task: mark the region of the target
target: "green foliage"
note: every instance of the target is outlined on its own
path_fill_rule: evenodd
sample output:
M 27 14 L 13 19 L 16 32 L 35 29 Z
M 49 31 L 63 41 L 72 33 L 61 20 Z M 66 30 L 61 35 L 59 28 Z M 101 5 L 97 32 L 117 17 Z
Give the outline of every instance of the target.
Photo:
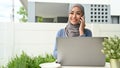
M 23 17 L 18 20 L 22 22 L 27 22 L 28 14 L 23 6 L 21 7 L 20 7 L 18 12 L 16 13 L 22 16 Z
M 106 56 L 106 57 L 109 62 L 109 59 L 120 59 L 120 38 L 117 36 L 113 36 L 115 37 L 109 37 L 104 39 L 103 45 L 104 49 L 103 47 L 102 51 Z
M 28 68 L 29 66 L 29 64 L 27 64 L 32 62 L 30 61 L 32 61 L 30 57 L 28 56 L 23 52 L 20 57 L 16 56 L 15 58 L 11 59 L 12 60 L 8 63 L 7 67 L 10 68 Z
M 31 57 L 27 55 L 27 54 L 23 52 L 20 56 L 17 56 L 17 55 L 9 61 L 6 67 L 8 68 L 40 68 L 39 65 L 39 64 L 47 62 L 54 62 L 55 60 L 55 58 L 51 55 L 47 54 L 44 56 L 40 56 L 40 55 L 35 57 Z M 4 68 L 5 68 L 5 67 L 1 67 Z
M 55 60 L 55 58 L 51 55 L 46 54 L 46 56 L 45 57 L 41 56 L 34 57 L 33 60 L 33 64 L 32 68 L 40 68 L 39 65 L 39 64 L 49 62 L 54 62 Z
M 42 22 L 43 20 L 43 18 L 41 17 L 37 17 L 37 22 Z
M 7 67 L 1 66 L 0 68 L 5 68 Z
M 110 58 L 107 58 L 106 56 L 106 62 L 110 62 Z

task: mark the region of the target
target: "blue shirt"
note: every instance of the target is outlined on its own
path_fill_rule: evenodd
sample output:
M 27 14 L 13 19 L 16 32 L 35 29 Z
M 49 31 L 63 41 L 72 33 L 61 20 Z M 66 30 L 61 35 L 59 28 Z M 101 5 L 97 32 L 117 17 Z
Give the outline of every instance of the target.
M 65 34 L 65 29 L 60 29 L 57 33 L 56 38 L 59 37 L 67 37 L 66 32 Z M 81 36 L 79 37 L 92 37 L 92 33 L 89 29 L 85 29 L 84 33 L 85 31 L 85 34 Z M 53 55 L 56 59 L 57 57 L 57 46 L 55 42 L 54 52 L 53 50 Z

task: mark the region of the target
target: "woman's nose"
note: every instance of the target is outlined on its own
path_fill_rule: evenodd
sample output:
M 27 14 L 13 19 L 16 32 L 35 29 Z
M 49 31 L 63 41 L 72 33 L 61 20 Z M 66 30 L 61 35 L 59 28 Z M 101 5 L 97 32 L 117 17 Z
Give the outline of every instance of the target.
M 76 14 L 73 14 L 73 18 L 77 17 L 76 16 Z

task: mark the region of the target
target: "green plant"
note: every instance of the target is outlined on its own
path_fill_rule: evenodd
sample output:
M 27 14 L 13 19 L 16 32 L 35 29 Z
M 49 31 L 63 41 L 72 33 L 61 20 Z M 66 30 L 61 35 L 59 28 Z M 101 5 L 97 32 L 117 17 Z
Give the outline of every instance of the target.
M 31 68 L 31 65 L 28 65 L 32 63 L 32 59 L 25 53 L 23 52 L 20 56 L 19 58 L 16 54 L 16 57 L 11 59 L 7 65 L 8 68 Z
M 40 56 L 32 57 L 28 56 L 25 52 L 21 52 L 23 53 L 19 56 L 17 56 L 17 55 L 8 62 L 7 66 L 1 68 L 40 68 L 39 65 L 39 64 L 47 62 L 54 62 L 55 60 L 55 58 L 51 55 L 47 54 L 44 56 L 38 55 Z
M 0 68 L 5 68 L 7 67 L 1 66 Z
M 37 22 L 41 23 L 42 21 L 43 23 L 43 17 L 39 16 L 37 16 Z
M 52 55 L 46 54 L 45 57 L 41 56 L 34 57 L 33 59 L 33 63 L 32 66 L 33 64 L 32 68 L 40 68 L 39 65 L 39 64 L 49 62 L 54 62 L 55 60 L 55 59 Z
M 110 59 L 120 59 L 120 38 L 117 36 L 113 36 L 115 37 L 109 37 L 104 39 L 103 43 L 103 47 L 102 51 L 106 56 L 108 62 L 109 60 Z
M 22 22 L 27 22 L 28 18 L 28 14 L 24 7 L 22 5 L 19 9 L 19 11 L 17 11 L 17 15 L 18 14 L 22 16 L 23 17 L 18 20 Z

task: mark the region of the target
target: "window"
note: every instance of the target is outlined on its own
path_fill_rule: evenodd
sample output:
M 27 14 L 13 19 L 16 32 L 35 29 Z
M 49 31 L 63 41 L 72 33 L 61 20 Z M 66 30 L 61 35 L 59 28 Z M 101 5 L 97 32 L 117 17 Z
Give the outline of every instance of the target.
M 93 22 L 93 20 L 90 21 Z
M 94 8 L 91 8 L 91 12 L 93 9 Z
M 101 6 L 104 7 L 104 5 Z
M 97 13 L 100 14 L 100 12 Z
M 90 13 L 93 14 L 93 12 Z
M 107 11 L 107 8 L 104 10 Z
M 104 13 L 105 12 L 102 12 L 102 16 Z
M 93 18 L 93 16 L 90 17 Z
M 104 20 L 101 21 L 104 22 Z
M 94 7 L 98 6 L 96 5 L 95 3 Z
M 104 21 L 107 22 L 107 20 Z
M 100 20 L 97 21 L 100 22 Z
M 93 4 L 91 4 L 91 7 L 93 7 Z
M 97 18 L 97 16 L 94 16 L 94 18 Z
M 96 11 L 96 8 L 93 10 Z
M 101 17 L 104 18 L 104 16 Z
M 100 18 L 100 16 L 97 17 Z
M 97 20 L 93 20 L 96 22 L 97 22 Z
M 95 11 L 94 14 L 97 14 Z
M 107 18 L 107 16 L 104 17 Z
M 109 13 L 105 12 L 106 15 Z

